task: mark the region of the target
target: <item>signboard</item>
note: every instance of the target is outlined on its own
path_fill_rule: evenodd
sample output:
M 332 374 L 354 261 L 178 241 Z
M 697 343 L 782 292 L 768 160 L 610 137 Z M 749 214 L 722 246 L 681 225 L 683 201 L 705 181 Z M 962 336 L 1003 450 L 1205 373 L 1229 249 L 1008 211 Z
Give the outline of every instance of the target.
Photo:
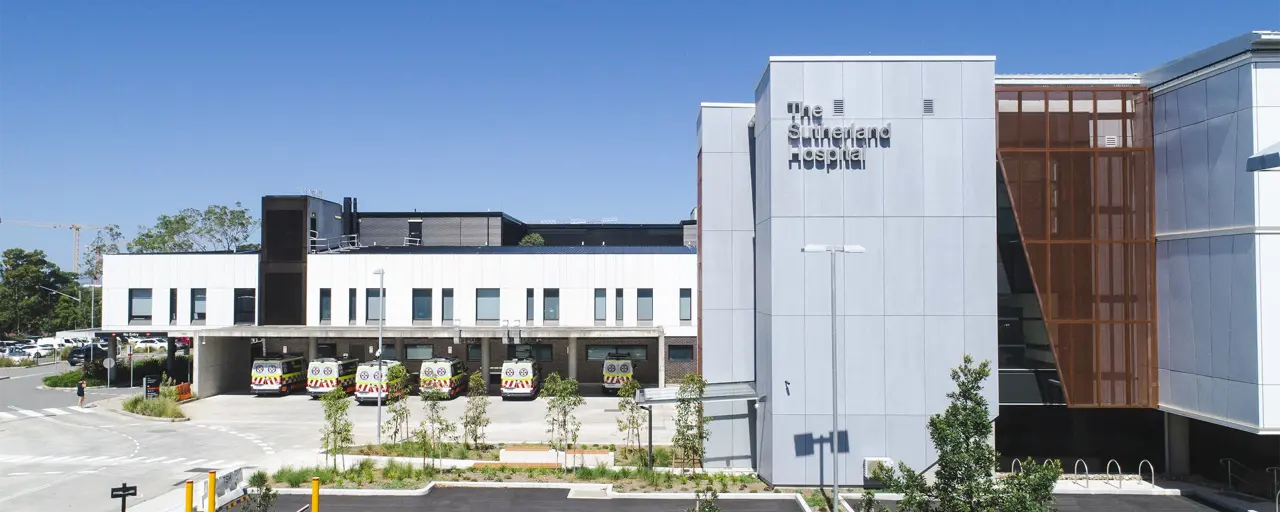
M 247 495 L 247 487 L 244 481 L 242 469 L 238 468 L 216 476 L 214 493 L 215 499 L 215 505 L 219 510 L 226 504 Z M 207 480 L 201 482 L 198 494 L 201 498 L 197 502 L 197 509 L 203 511 L 208 501 L 209 492 Z
M 891 133 L 891 125 L 887 123 L 882 125 L 828 124 L 823 122 L 823 109 L 821 105 L 811 105 L 798 101 L 787 101 L 786 108 L 792 122 L 787 125 L 787 135 L 790 145 L 789 167 L 837 169 L 861 169 L 865 167 L 866 153 L 871 147 L 888 147 Z
M 110 497 L 113 499 L 120 499 L 126 497 L 137 496 L 137 486 L 128 486 L 122 483 L 121 487 L 112 488 Z
M 114 367 L 116 362 L 113 358 L 108 357 L 104 359 L 102 364 L 105 368 L 110 369 Z
M 160 389 L 160 376 L 156 375 L 149 375 L 144 377 L 145 399 L 151 399 L 158 398 Z

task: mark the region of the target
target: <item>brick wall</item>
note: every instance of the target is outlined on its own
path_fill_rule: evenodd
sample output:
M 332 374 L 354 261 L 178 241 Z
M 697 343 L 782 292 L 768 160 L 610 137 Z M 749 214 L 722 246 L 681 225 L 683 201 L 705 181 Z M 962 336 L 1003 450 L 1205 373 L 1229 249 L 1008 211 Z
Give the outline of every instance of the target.
M 700 355 L 694 347 L 694 359 L 690 361 L 671 361 L 669 358 L 666 363 L 666 384 L 679 384 L 686 374 L 697 373 L 698 369 L 698 365 L 697 360 Z M 666 340 L 668 347 L 673 346 L 692 346 L 696 345 L 696 337 L 668 337 Z M 667 358 L 667 353 L 662 355 Z
M 637 379 L 644 386 L 654 386 L 658 381 L 659 354 L 657 338 L 621 338 L 617 339 L 603 339 L 579 340 L 577 369 L 579 382 L 598 384 L 603 382 L 603 361 L 587 361 L 587 346 L 629 346 L 638 345 L 647 347 L 647 361 L 634 361 L 633 378 Z

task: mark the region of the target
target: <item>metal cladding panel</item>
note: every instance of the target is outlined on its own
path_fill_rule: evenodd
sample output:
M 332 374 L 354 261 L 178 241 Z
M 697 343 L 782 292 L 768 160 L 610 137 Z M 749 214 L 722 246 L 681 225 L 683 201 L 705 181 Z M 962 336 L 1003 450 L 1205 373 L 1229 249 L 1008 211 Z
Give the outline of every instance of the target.
M 488 230 L 487 239 L 488 241 L 486 245 L 495 246 L 503 245 L 503 231 L 502 227 L 503 223 L 503 219 L 499 217 L 491 217 L 487 219 Z
M 450 246 L 454 246 L 461 245 L 461 218 L 453 217 L 437 217 L 435 218 L 423 218 L 423 224 L 422 245 L 427 246 L 445 245 Z
M 465 246 L 482 246 L 488 244 L 489 236 L 489 223 L 488 219 L 481 217 L 466 217 L 460 219 L 460 223 L 459 244 Z
M 359 240 L 363 245 L 394 246 L 404 245 L 405 239 L 409 234 L 408 218 L 388 218 L 366 217 L 360 219 L 360 233 Z

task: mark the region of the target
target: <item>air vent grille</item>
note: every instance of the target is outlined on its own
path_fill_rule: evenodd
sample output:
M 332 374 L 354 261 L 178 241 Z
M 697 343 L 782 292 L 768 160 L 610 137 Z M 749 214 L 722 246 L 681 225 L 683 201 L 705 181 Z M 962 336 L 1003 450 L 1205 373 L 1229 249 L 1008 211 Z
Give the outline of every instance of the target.
M 833 115 L 838 116 L 844 116 L 844 99 L 837 99 L 833 101 Z
M 1119 146 L 1119 140 L 1118 136 L 1112 135 L 1108 135 L 1103 137 L 1103 147 L 1110 148 L 1114 148 Z
M 923 115 L 928 116 L 933 116 L 935 111 L 934 99 L 923 99 Z

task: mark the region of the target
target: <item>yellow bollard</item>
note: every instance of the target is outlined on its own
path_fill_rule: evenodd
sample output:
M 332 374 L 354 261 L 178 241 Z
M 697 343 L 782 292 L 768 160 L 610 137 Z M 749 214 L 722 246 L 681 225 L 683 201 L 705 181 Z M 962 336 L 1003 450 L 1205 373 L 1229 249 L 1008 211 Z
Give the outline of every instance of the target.
M 313 477 L 311 488 L 312 492 L 311 499 L 311 508 L 310 512 L 319 512 L 319 501 L 320 481 L 318 477 Z
M 187 480 L 185 484 L 185 505 L 184 512 L 192 512 L 194 509 L 194 482 L 191 480 Z
M 212 512 L 216 510 L 216 471 L 208 471 L 208 478 L 207 507 L 206 512 Z

